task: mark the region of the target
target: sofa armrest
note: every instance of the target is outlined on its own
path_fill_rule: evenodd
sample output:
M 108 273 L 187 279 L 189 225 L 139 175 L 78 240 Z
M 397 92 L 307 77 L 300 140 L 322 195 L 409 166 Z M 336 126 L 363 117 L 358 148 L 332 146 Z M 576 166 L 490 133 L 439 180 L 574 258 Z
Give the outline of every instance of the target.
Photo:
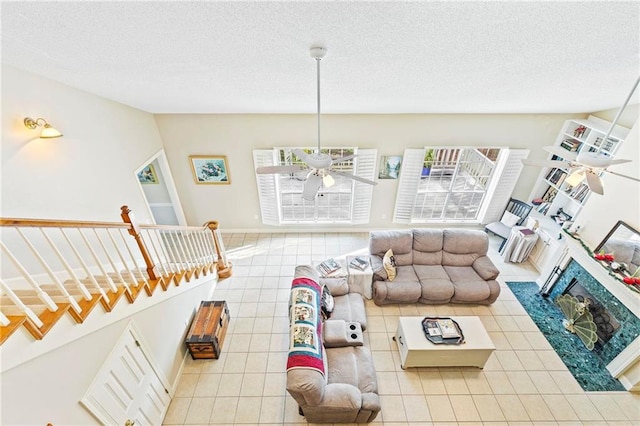
M 325 348 L 330 348 L 350 346 L 363 346 L 364 343 L 362 329 L 360 324 L 356 322 L 347 322 L 343 320 L 329 320 L 324 321 L 323 328 L 323 340 Z
M 373 281 L 386 281 L 388 277 L 383 265 L 383 260 L 381 256 L 371 254 L 370 259 L 371 266 L 373 273 Z
M 359 410 L 362 406 L 362 393 L 357 387 L 349 384 L 340 383 L 326 384 L 324 396 L 317 407 L 326 409 L 329 411 L 336 409 L 342 411 L 346 409 Z
M 474 261 L 472 265 L 473 268 L 478 275 L 485 280 L 495 280 L 499 274 L 500 271 L 498 269 L 493 263 L 488 256 L 481 256 Z

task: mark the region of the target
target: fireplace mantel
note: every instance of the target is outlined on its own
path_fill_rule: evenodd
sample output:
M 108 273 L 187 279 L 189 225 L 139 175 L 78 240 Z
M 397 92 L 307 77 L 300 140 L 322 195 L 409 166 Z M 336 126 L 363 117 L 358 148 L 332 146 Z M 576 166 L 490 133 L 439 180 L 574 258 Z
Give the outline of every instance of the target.
M 598 261 L 591 257 L 581 244 L 576 240 L 569 236 L 564 236 L 567 242 L 567 246 L 568 259 L 562 263 L 568 263 L 569 258 L 575 260 L 607 289 L 612 294 L 632 312 L 638 317 L 640 317 L 640 294 L 630 289 L 626 288 L 626 284 L 621 282 L 610 275 L 607 269 L 602 266 Z
M 623 304 L 631 313 L 640 319 L 640 294 L 625 287 L 627 285 L 609 275 L 609 271 L 605 268 L 587 252 L 580 242 L 570 236 L 565 235 L 566 244 L 564 252 L 558 264 L 564 269 L 572 259 L 579 264 L 609 292 Z M 640 336 L 638 336 L 612 360 L 606 365 L 609 372 L 615 377 L 629 390 L 640 391 Z

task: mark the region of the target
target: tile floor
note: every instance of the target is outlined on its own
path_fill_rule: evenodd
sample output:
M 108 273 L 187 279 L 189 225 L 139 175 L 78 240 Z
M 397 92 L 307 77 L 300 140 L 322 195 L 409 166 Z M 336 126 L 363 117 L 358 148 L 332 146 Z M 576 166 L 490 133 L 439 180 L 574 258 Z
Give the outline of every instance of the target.
M 491 240 L 490 255 L 501 271 L 502 293 L 492 306 L 445 305 L 441 306 L 407 305 L 379 307 L 367 300 L 368 329 L 364 336 L 374 356 L 382 409 L 373 424 L 394 425 L 640 425 L 640 395 L 623 392 L 596 393 L 583 391 L 506 285 L 504 281 L 532 281 L 538 276 L 530 264 L 505 264 L 497 254 L 498 240 Z M 214 293 L 215 300 L 227 300 L 232 318 L 220 360 L 194 360 L 188 357 L 182 376 L 164 422 L 168 425 L 283 425 L 308 425 L 298 413 L 297 406 L 285 389 L 285 370 L 288 338 L 287 299 L 294 268 L 297 264 L 316 263 L 327 257 L 339 256 L 367 247 L 367 233 L 283 234 L 257 234 L 228 234 L 224 236 L 228 254 L 234 264 L 233 277 L 219 282 Z M 391 339 L 396 329 L 398 316 L 435 315 L 474 315 L 480 317 L 497 348 L 484 369 L 468 368 L 424 368 L 401 370 L 396 345 Z

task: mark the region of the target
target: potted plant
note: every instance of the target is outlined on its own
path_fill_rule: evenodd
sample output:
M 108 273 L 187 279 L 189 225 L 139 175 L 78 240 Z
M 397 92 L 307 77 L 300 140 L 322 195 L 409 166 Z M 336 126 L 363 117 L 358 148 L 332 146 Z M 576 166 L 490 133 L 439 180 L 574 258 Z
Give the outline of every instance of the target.
M 434 155 L 434 149 L 428 149 L 425 154 L 423 165 L 422 174 L 423 178 L 425 176 L 429 176 L 431 169 L 433 165 Z

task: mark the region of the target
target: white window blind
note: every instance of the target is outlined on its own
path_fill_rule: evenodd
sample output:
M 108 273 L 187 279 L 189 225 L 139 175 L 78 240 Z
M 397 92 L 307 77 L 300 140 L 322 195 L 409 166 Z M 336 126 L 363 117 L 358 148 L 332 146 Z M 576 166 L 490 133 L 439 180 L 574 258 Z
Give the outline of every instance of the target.
M 374 186 L 357 181 L 353 181 L 353 189 L 354 193 L 351 222 L 354 224 L 364 224 L 369 223 L 373 190 Z M 360 177 L 371 180 L 375 180 L 376 162 L 377 150 L 373 149 L 357 149 L 357 156 L 355 160 L 356 166 L 355 174 Z
M 526 149 L 501 149 L 495 176 L 490 185 L 489 198 L 481 212 L 480 219 L 480 223 L 485 224 L 500 220 L 500 219 L 518 180 L 523 166 L 521 160 L 527 158 L 530 151 Z
M 424 158 L 426 149 L 405 149 L 400 173 L 393 218 L 393 223 L 411 223 L 413 209 L 422 171 Z
M 277 225 L 280 223 L 279 210 L 279 201 L 277 183 L 277 175 L 263 174 L 256 174 L 258 193 L 262 219 L 262 223 L 268 225 Z M 253 153 L 255 168 L 275 165 L 274 150 L 254 150 Z

